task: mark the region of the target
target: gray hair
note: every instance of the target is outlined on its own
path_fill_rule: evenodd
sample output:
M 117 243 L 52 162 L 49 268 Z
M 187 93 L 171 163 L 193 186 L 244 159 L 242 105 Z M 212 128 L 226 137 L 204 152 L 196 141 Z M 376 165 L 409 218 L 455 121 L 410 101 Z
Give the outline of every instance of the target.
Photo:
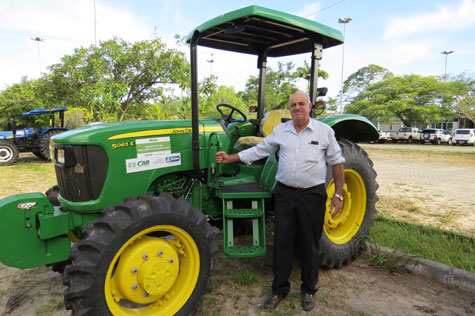
M 290 103 L 291 99 L 294 94 L 300 93 L 305 95 L 307 100 L 307 104 L 310 104 L 311 102 L 309 95 L 305 92 L 301 91 L 297 91 L 293 93 L 292 94 L 289 98 L 288 103 L 290 108 L 291 103 L 290 105 Z

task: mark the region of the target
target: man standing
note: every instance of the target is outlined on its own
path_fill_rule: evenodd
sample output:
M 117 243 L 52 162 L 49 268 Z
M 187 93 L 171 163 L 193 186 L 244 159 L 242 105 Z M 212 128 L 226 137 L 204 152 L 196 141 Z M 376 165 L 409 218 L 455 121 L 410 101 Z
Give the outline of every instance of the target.
M 301 280 L 302 308 L 306 311 L 312 310 L 315 305 L 314 295 L 317 290 L 319 267 L 318 247 L 323 228 L 327 197 L 325 186 L 327 164 L 332 166 L 336 194 L 331 198 L 330 212 L 333 218 L 340 212 L 343 200 L 344 169 L 343 164 L 345 160 L 341 154 L 341 149 L 336 140 L 332 129 L 328 125 L 310 118 L 310 114 L 312 106 L 307 94 L 300 92 L 296 92 L 289 98 L 289 103 L 292 120 L 275 127 L 271 135 L 267 136 L 261 143 L 254 147 L 231 155 L 221 151 L 216 154 L 216 163 L 228 163 L 241 161 L 247 164 L 265 157 L 279 148 L 279 164 L 276 176 L 277 183 L 274 191 L 275 197 L 275 228 L 274 239 L 272 296 L 267 299 L 264 306 L 269 309 L 274 309 L 286 297 L 290 290 L 290 284 L 288 280 L 292 267 L 294 242 L 297 234 L 301 234 L 303 249 Z

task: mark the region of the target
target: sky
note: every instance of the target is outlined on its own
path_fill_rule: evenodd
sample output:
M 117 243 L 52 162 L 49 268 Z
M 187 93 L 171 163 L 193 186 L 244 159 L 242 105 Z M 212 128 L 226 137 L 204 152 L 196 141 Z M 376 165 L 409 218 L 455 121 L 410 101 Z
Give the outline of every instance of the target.
M 0 0 L 0 91 L 19 82 L 26 76 L 33 79 L 48 71 L 47 66 L 60 62 L 62 56 L 72 54 L 75 48 L 90 46 L 97 42 L 117 37 L 131 42 L 150 39 L 158 35 L 169 47 L 184 51 L 188 57 L 189 47 L 175 45 L 175 34 L 185 36 L 197 26 L 221 14 L 250 5 L 257 5 L 301 16 L 345 32 L 344 57 L 343 61 L 343 45 L 324 50 L 321 68 L 329 73 L 329 79 L 319 81 L 319 86 L 329 87 L 328 96 L 338 97 L 343 73 L 343 80 L 365 65 L 376 64 L 386 68 L 397 75 L 416 74 L 427 76 L 444 74 L 447 56 L 447 75 L 457 75 L 464 72 L 475 73 L 475 0 L 335 0 L 307 1 L 303 0 L 285 1 L 210 0 L 206 1 L 184 0 L 20 0 L 13 1 Z M 243 90 L 249 75 L 258 75 L 257 62 L 254 56 L 219 51 L 206 48 L 198 48 L 199 76 L 217 75 L 219 84 L 235 87 L 236 91 Z M 270 58 L 269 65 L 275 69 L 278 61 L 286 62 L 293 61 L 296 66 L 302 66 L 304 60 L 310 61 L 310 55 L 304 54 L 280 59 Z M 338 18 L 352 17 L 352 21 L 345 25 L 338 22 Z M 454 51 L 448 55 L 440 54 L 444 51 Z M 44 41 L 31 40 L 38 37 Z

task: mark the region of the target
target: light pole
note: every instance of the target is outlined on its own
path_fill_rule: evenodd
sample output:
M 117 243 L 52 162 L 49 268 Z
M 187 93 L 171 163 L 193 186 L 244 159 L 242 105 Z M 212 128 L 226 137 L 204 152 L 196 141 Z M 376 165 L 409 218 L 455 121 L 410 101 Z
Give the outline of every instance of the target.
M 40 48 L 39 44 L 40 42 L 44 42 L 44 39 L 43 39 L 39 37 L 35 37 L 30 39 L 37 42 L 38 54 L 39 62 L 39 66 L 40 78 L 41 76 L 41 63 Z
M 340 102 L 340 113 L 343 113 L 343 99 L 342 101 L 343 95 L 343 86 L 344 66 L 344 54 L 345 42 L 345 38 L 346 24 L 352 21 L 352 18 L 350 17 L 346 17 L 348 18 L 340 18 L 338 19 L 338 23 L 342 23 L 344 27 L 343 38 L 342 57 L 342 64 L 341 79 L 341 83 Z
M 210 77 L 212 74 L 212 63 L 214 62 L 213 53 L 211 53 L 211 59 L 206 61 L 210 63 Z
M 97 46 L 97 39 L 96 24 L 96 1 L 94 0 L 94 34 L 95 46 Z
M 448 55 L 453 53 L 455 51 L 448 51 L 444 50 L 444 51 L 440 53 L 445 55 L 445 63 L 444 78 L 444 82 L 446 81 L 446 77 L 447 65 L 447 59 Z

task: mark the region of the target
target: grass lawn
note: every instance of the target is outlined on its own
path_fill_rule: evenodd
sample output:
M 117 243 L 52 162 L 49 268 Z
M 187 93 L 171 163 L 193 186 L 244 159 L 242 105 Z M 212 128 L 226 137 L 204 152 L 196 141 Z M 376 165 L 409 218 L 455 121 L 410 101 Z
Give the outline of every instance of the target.
M 37 192 L 44 193 L 51 187 L 57 183 L 53 163 L 41 160 L 32 154 L 25 153 L 20 155 L 20 158 L 16 164 L 11 166 L 4 166 L 0 167 L 0 199 L 15 194 Z
M 371 232 L 370 242 L 385 247 L 401 251 L 410 255 L 446 264 L 456 268 L 462 269 L 470 272 L 475 273 L 475 238 L 472 236 L 466 236 L 459 234 L 432 227 L 396 220 L 381 216 L 375 217 L 375 224 Z

